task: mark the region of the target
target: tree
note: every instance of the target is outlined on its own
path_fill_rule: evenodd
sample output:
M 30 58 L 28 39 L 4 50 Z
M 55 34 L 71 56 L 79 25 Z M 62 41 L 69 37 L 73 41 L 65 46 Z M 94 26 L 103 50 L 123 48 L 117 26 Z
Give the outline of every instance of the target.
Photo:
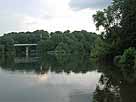
M 98 11 L 93 17 L 97 28 L 99 30 L 100 26 L 104 28 L 104 30 L 96 41 L 95 47 L 94 47 L 92 55 L 98 62 L 105 61 L 105 62 L 109 62 L 109 59 L 112 63 L 112 64 L 116 66 L 113 70 L 112 68 L 111 71 L 113 74 L 117 67 L 118 72 L 123 76 L 123 79 L 121 80 L 128 82 L 134 82 L 136 79 L 135 73 L 136 71 L 135 64 L 136 42 L 136 0 L 113 0 L 112 4 L 102 11 Z
M 104 28 L 104 32 L 102 32 L 100 37 L 104 44 L 105 43 L 106 43 L 110 45 L 112 49 L 112 55 L 111 60 L 113 60 L 116 55 L 119 55 L 123 53 L 125 49 L 128 49 L 130 47 L 136 47 L 135 42 L 136 44 L 136 8 L 136 1 L 134 0 L 113 0 L 112 4 L 102 11 L 96 11 L 98 12 L 94 15 L 93 16 L 97 29 L 99 30 L 100 27 L 102 27 Z

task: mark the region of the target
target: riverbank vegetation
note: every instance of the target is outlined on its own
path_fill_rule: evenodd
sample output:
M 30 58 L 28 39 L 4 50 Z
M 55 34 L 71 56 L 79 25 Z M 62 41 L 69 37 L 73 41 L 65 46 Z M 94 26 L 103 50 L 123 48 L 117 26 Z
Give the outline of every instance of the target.
M 112 63 L 115 67 L 110 70 L 112 72 L 114 72 L 114 70 L 122 75 L 122 79 L 116 78 L 119 79 L 122 83 L 122 80 L 128 82 L 132 82 L 136 81 L 136 57 L 136 1 L 134 0 L 112 0 L 112 4 L 110 5 L 105 9 L 101 11 L 97 11 L 97 12 L 93 17 L 98 31 L 101 27 L 102 28 L 105 30 L 101 33 L 100 37 L 97 38 L 95 42 L 95 47 L 94 47 L 92 52 L 91 55 L 93 59 L 94 60 L 101 65 L 104 63 Z M 102 70 L 106 70 L 104 69 L 102 68 Z M 110 69 L 105 69 L 108 70 Z

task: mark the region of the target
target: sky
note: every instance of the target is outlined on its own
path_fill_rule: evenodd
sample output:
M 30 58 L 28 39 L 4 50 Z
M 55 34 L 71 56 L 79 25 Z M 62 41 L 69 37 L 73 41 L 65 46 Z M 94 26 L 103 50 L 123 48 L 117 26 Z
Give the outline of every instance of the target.
M 56 31 L 60 31 L 71 30 L 71 31 L 78 30 L 85 30 L 93 32 L 97 31 L 96 30 L 95 25 L 93 21 L 92 15 L 98 10 L 100 10 L 104 8 L 111 3 L 111 0 L 0 0 L 0 35 L 4 33 L 13 32 L 23 32 L 27 31 L 42 30 L 40 29 L 46 30 L 50 32 Z

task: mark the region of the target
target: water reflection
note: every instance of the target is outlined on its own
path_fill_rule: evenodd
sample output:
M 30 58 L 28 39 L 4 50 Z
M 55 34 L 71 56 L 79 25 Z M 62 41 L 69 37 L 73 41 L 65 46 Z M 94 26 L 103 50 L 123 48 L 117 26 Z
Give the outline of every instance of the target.
M 31 58 L 27 59 L 23 58 L 16 58 L 11 56 L 8 58 L 1 58 L 0 61 L 1 70 L 0 71 L 0 101 L 3 102 L 90 102 L 92 99 L 92 94 L 96 87 L 96 83 L 97 83 L 100 76 L 100 75 L 92 65 L 90 64 L 89 57 L 73 55 L 71 56 L 64 55 L 60 56 L 46 55 L 41 56 L 43 57 L 37 58 Z
M 92 66 L 88 56 L 71 55 L 60 55 L 62 56 L 58 55 L 59 56 L 49 55 L 47 54 L 40 57 L 25 58 L 21 57 L 23 58 L 9 57 L 5 58 L 1 58 L 0 65 L 4 70 L 9 70 L 13 71 L 17 70 L 24 71 L 34 71 L 38 74 L 39 72 L 39 74 L 43 74 L 49 71 L 59 73 L 65 71 L 63 72 L 70 73 L 72 70 L 72 72 L 79 73 L 85 73 L 89 71 L 95 70 L 94 66 Z
M 136 82 L 131 83 L 126 81 L 123 76 L 121 72 L 118 69 L 118 68 L 111 64 L 107 64 L 99 66 L 100 67 L 94 67 L 91 63 L 90 58 L 87 56 L 71 55 L 56 55 L 58 56 L 50 55 L 43 55 L 42 57 L 36 58 L 30 58 L 26 60 L 25 58 L 19 58 L 11 57 L 7 58 L 3 57 L 0 60 L 0 64 L 1 68 L 0 73 L 0 83 L 1 81 L 0 90 L 0 101 L 13 102 L 31 102 L 29 101 L 38 102 L 74 102 L 136 102 Z
M 94 102 L 136 102 L 136 82 L 127 82 L 123 77 L 121 72 L 119 72 L 118 68 L 110 64 L 111 65 L 107 64 L 109 65 L 99 67 L 99 71 L 101 71 L 103 73 L 100 78 L 99 80 L 99 84 L 98 84 L 94 93 L 94 94 L 93 98 Z
M 34 74 L 36 73 L 30 72 L 25 73 L 14 71 L 16 72 L 10 71 L 6 71 L 0 70 L 0 83 L 1 81 L 0 90 L 0 101 L 3 102 L 90 102 L 92 98 L 92 94 L 95 88 L 95 87 L 100 75 L 95 71 L 85 73 L 85 74 L 80 73 L 76 74 L 72 72 L 68 74 L 67 74 L 64 72 L 60 73 L 50 72 L 50 71 L 45 74 L 40 75 Z

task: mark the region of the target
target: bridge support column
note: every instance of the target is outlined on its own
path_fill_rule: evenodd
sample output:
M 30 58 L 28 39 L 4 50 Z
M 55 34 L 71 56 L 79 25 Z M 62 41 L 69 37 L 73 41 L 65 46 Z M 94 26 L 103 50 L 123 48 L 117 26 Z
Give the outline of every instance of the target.
M 29 57 L 29 47 L 27 45 L 26 50 L 26 57 Z

